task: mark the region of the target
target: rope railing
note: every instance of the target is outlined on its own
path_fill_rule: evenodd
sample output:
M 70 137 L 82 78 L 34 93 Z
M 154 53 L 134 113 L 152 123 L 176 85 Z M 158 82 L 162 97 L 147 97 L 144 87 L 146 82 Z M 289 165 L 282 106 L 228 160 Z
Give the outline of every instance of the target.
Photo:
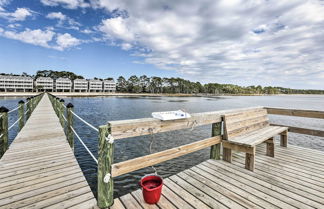
M 70 134 L 72 131 L 72 135 L 73 135 L 77 136 L 76 137 L 94 161 L 98 164 L 98 161 L 94 155 L 87 146 L 84 142 L 80 136 L 73 127 L 73 116 L 75 117 L 92 129 L 98 132 L 99 132 L 99 130 L 88 122 L 86 121 L 74 112 L 73 111 L 73 105 L 71 104 L 66 105 L 64 104 L 64 100 L 57 97 L 51 94 L 49 94 L 52 103 L 55 111 L 57 115 L 60 119 L 62 127 L 65 128 L 67 137 L 71 147 L 73 149 L 74 144 L 73 140 L 74 142 L 73 136 L 71 138 Z M 64 109 L 66 110 L 67 116 L 65 116 Z
M 72 111 L 71 112 L 72 114 L 85 124 L 87 125 L 94 130 L 98 132 L 100 131 L 95 127 L 83 119 L 75 113 Z
M 19 109 L 19 106 L 17 106 L 17 107 L 9 111 L 8 114 L 9 114 Z
M 8 129 L 9 132 L 22 118 L 23 117 L 21 117 L 17 119 Z
M 86 150 L 92 158 L 96 163 L 97 165 L 98 163 L 98 161 L 89 149 L 85 144 L 81 138 L 77 133 L 73 127 L 71 127 L 72 130 L 75 135 Z

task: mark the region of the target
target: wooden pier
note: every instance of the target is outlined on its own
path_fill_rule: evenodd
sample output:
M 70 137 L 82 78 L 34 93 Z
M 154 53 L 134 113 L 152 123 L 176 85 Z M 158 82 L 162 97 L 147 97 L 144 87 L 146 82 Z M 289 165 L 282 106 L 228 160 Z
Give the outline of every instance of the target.
M 79 166 L 67 140 L 63 129 L 54 111 L 47 94 L 45 94 L 31 115 L 26 124 L 19 133 L 3 156 L 0 161 L 0 208 L 77 208 L 92 208 L 96 206 L 97 202 Z
M 266 155 L 266 146 L 260 144 L 257 148 L 256 163 L 256 167 L 254 173 L 244 168 L 245 156 L 241 153 L 234 153 L 232 164 L 221 160 L 208 160 L 191 168 L 165 179 L 161 198 L 157 205 L 148 205 L 144 201 L 140 190 L 135 191 L 121 197 L 115 199 L 112 209 L 136 209 L 140 208 L 149 209 L 168 208 L 166 209 L 185 208 L 198 208 L 202 209 L 213 208 L 282 208 L 286 209 L 293 208 L 324 208 L 324 152 L 289 145 L 287 149 L 276 145 L 275 154 L 275 159 Z
M 280 125 L 269 124 L 267 114 L 324 119 L 324 112 L 320 111 L 257 107 L 192 114 L 190 119 L 166 121 L 149 118 L 113 121 L 96 128 L 74 113 L 72 104 L 64 105 L 64 101 L 52 95 L 44 94 L 41 100 L 37 97 L 28 102 L 26 114 L 27 121 L 24 125 L 24 103 L 19 101 L 19 119 L 14 123 L 19 124 L 20 131 L 7 151 L 8 137 L 8 110 L 0 107 L 0 172 L 0 208 L 77 208 L 147 209 L 238 208 L 324 208 L 324 152 L 290 145 L 287 131 L 300 134 L 324 137 L 324 131 Z M 161 163 L 206 148 L 210 148 L 210 159 L 193 167 L 165 179 L 160 201 L 155 205 L 149 205 L 144 202 L 140 189 L 120 197 L 114 197 L 114 178 L 143 168 Z M 211 125 L 211 137 L 188 144 L 121 162 L 114 163 L 114 144 L 116 140 L 184 129 L 190 129 L 204 125 Z M 97 186 L 97 201 L 94 197 L 73 153 L 75 135 L 98 165 Z M 73 117 L 77 118 L 93 130 L 98 131 L 98 159 L 91 153 L 73 127 Z M 275 134 L 281 134 L 280 146 L 274 143 Z M 225 135 L 232 134 L 236 136 L 230 140 Z

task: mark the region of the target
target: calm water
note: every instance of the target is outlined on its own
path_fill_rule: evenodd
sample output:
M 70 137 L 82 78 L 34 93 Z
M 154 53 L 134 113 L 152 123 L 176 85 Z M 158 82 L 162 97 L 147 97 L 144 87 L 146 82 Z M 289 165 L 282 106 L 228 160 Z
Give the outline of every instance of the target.
M 151 117 L 151 112 L 183 109 L 191 113 L 221 110 L 243 107 L 260 106 L 295 108 L 303 109 L 324 110 L 324 96 L 253 96 L 249 97 L 223 97 L 213 98 L 191 97 L 104 97 L 78 98 L 65 98 L 66 104 L 70 102 L 74 104 L 76 113 L 95 126 L 103 125 L 108 121 L 114 120 L 131 119 L 147 117 Z M 186 130 L 169 132 L 155 135 L 155 141 L 152 148 L 153 152 L 161 151 L 181 145 L 186 144 L 209 137 L 211 133 L 211 126 L 204 126 L 202 127 L 197 127 L 192 130 Z M 149 154 L 149 144 L 152 139 L 151 136 L 145 136 L 118 140 L 115 144 L 115 154 L 114 162 L 119 162 Z M 209 158 L 209 149 L 205 149 L 155 166 L 159 174 L 164 177 L 167 177 L 195 165 Z M 154 171 L 150 168 L 146 168 L 115 178 L 115 196 L 119 196 L 125 194 L 138 188 L 138 181 L 144 174 L 148 174 Z M 76 140 L 75 154 L 82 169 L 94 193 L 96 193 L 96 173 L 97 167 L 95 163 L 85 150 L 81 144 Z M 279 116 L 270 116 L 271 122 L 309 128 L 324 130 L 324 120 Z M 289 144 L 292 144 L 324 151 L 324 138 L 293 134 L 289 134 Z M 75 119 L 76 130 L 92 152 L 97 156 L 97 133 L 83 124 L 79 120 Z M 5 106 L 11 109 L 15 107 L 20 98 L 0 98 L 0 106 Z M 15 127 L 10 133 L 10 140 L 12 141 L 16 134 L 17 128 Z M 17 117 L 15 112 L 9 120 L 11 125 Z

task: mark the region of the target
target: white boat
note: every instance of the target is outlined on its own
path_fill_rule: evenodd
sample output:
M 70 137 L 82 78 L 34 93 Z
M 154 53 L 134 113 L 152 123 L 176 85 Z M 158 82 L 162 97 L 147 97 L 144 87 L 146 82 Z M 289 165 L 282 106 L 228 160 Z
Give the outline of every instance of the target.
M 158 119 L 165 121 L 166 120 L 173 120 L 189 118 L 192 116 L 190 114 L 181 110 L 176 110 L 178 111 L 174 111 L 158 112 L 154 112 L 152 113 L 152 117 Z

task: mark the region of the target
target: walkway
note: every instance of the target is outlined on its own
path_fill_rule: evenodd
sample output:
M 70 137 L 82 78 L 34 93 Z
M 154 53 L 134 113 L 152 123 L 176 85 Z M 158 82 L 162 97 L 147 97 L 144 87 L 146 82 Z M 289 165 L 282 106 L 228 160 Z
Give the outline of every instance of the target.
M 68 143 L 62 127 L 53 109 L 47 94 L 45 94 L 22 130 L 17 136 L 5 154 L 0 161 L 0 208 L 62 208 L 95 208 L 97 203 Z

